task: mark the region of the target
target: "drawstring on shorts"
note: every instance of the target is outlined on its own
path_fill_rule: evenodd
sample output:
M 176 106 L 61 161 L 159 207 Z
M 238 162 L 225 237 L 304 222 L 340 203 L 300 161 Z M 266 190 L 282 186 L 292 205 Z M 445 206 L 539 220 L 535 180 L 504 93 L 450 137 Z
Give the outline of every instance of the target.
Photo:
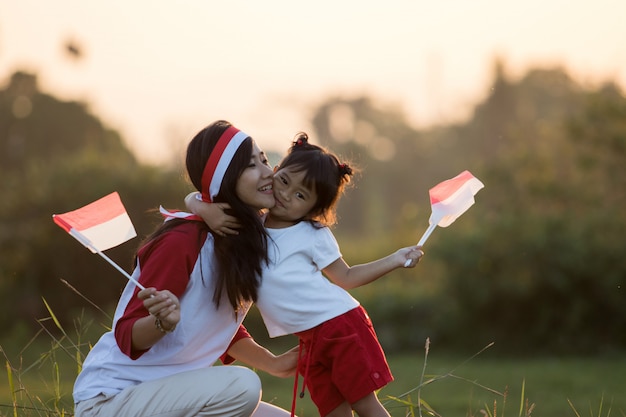
M 302 337 L 299 337 L 298 356 L 297 371 L 294 379 L 294 383 L 291 412 L 291 417 L 295 417 L 295 412 L 297 397 L 304 398 L 309 369 L 315 336 L 317 332 L 313 332 L 312 336 L 307 344 Z M 302 357 L 302 353 L 303 349 L 305 354 L 304 361 L 303 386 L 298 396 L 298 387 L 300 368 Z

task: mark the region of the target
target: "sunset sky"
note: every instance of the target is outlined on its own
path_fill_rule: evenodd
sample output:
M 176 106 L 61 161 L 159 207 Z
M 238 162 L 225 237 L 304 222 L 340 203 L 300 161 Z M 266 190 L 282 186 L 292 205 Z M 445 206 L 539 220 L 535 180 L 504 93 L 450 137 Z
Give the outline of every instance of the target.
M 391 0 L 372 2 L 365 0 L 319 0 L 307 3 L 295 0 L 233 1 L 192 0 L 117 0 L 101 1 L 69 0 L 0 0 L 0 82 L 4 85 L 16 69 L 37 73 L 40 89 L 65 100 L 83 100 L 105 124 L 120 131 L 140 159 L 154 163 L 179 158 L 187 141 L 200 129 L 216 119 L 226 119 L 254 137 L 266 149 L 284 151 L 295 132 L 311 130 L 308 121 L 311 109 L 327 97 L 365 95 L 403 108 L 409 121 L 417 128 L 462 118 L 487 93 L 495 57 L 501 57 L 512 76 L 522 75 L 527 68 L 561 66 L 580 82 L 594 84 L 611 79 L 626 87 L 626 3 L 622 0 L 527 0 L 523 1 L 473 0 Z M 66 46 L 69 42 L 79 48 L 80 56 L 68 54 Z

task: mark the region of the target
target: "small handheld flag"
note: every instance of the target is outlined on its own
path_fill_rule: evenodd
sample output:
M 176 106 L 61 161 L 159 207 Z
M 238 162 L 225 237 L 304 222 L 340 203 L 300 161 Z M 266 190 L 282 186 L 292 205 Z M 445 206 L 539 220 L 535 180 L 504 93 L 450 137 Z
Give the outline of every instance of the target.
M 417 244 L 419 246 L 423 246 L 427 239 L 437 226 L 446 227 L 451 224 L 474 204 L 474 196 L 478 191 L 484 187 L 484 184 L 470 173 L 466 170 L 453 178 L 442 182 L 429 190 L 430 202 L 432 211 L 429 220 L 429 226 Z M 410 261 L 408 260 L 406 266 Z
M 145 289 L 144 287 L 102 252 L 125 242 L 136 236 L 136 232 L 117 191 L 106 196 L 79 209 L 61 214 L 53 214 L 53 221 L 87 248 L 93 253 L 97 253 L 113 266 L 127 278 L 140 288 Z

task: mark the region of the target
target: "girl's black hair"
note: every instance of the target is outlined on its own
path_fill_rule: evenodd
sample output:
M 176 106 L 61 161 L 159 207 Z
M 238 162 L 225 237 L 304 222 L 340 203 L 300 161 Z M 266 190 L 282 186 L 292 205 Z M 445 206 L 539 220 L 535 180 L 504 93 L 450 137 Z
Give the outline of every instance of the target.
M 249 137 L 239 146 L 226 171 L 219 192 L 213 202 L 224 202 L 230 205 L 230 214 L 238 218 L 241 225 L 239 234 L 222 237 L 214 233 L 201 221 L 202 228 L 213 234 L 215 257 L 217 264 L 214 271 L 216 283 L 213 300 L 218 307 L 224 292 L 234 310 L 238 311 L 244 302 L 256 302 L 263 264 L 268 262 L 267 249 L 267 235 L 257 210 L 243 203 L 236 193 L 237 181 L 245 169 L 249 166 L 253 148 L 253 140 Z M 228 122 L 221 120 L 213 123 L 202 130 L 192 139 L 187 148 L 186 165 L 189 179 L 198 191 L 202 191 L 202 176 L 207 161 L 221 135 L 232 125 Z M 162 225 L 148 238 L 148 242 L 188 220 L 180 219 L 172 219 Z
M 304 183 L 305 187 L 315 190 L 317 197 L 316 203 L 312 208 L 307 217 L 311 220 L 326 226 L 332 226 L 336 221 L 336 205 L 347 184 L 349 184 L 354 170 L 346 163 L 340 162 L 337 156 L 322 147 L 309 143 L 307 133 L 301 132 L 296 135 L 288 154 L 280 163 L 279 169 L 289 168 L 295 172 L 305 172 Z

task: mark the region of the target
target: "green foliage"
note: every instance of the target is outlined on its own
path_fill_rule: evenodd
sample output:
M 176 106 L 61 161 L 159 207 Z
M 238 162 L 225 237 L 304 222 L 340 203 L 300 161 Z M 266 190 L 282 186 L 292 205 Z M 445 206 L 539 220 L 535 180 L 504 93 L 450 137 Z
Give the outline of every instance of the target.
M 571 87 L 568 94 L 562 90 L 556 97 L 565 97 L 570 109 L 540 124 L 511 116 L 508 126 L 525 126 L 527 142 L 518 137 L 509 148 L 503 146 L 500 157 L 492 163 L 484 178 L 487 187 L 479 198 L 486 221 L 459 240 L 445 237 L 437 246 L 438 254 L 447 261 L 446 294 L 456 306 L 456 326 L 450 326 L 448 337 L 471 336 L 497 341 L 505 350 L 515 352 L 577 352 L 594 353 L 626 346 L 626 339 L 621 331 L 626 323 L 626 306 L 622 289 L 625 280 L 626 262 L 621 255 L 621 241 L 626 231 L 626 219 L 619 213 L 626 202 L 624 154 L 615 153 L 615 143 L 619 143 L 619 134 L 609 132 L 623 130 L 626 114 L 623 96 L 613 88 L 587 93 Z M 542 74 L 530 74 L 517 88 L 534 91 L 537 98 L 544 90 L 547 97 L 536 106 L 555 97 L 542 82 Z M 598 101 L 609 110 L 598 112 Z M 578 103 L 578 109 L 573 112 L 571 102 Z M 555 74 L 543 74 L 550 81 Z M 513 322 L 516 332 L 508 332 Z M 592 159 L 595 164 L 580 163 Z M 514 96 L 523 99 L 523 93 Z
M 493 84 L 468 121 L 419 131 L 411 126 L 397 107 L 385 107 L 367 98 L 330 98 L 319 105 L 312 119 L 315 131 L 311 139 L 329 147 L 360 169 L 360 174 L 340 202 L 336 234 L 345 258 L 351 265 L 384 256 L 397 247 L 414 243 L 426 228 L 430 210 L 427 189 L 467 168 L 485 183 L 473 207 L 449 228 L 435 231 L 425 247 L 426 256 L 416 269 L 395 271 L 387 277 L 353 292 L 369 310 L 384 347 L 390 351 L 413 349 L 427 336 L 444 348 L 467 351 L 496 340 L 498 353 L 590 353 L 626 349 L 625 261 L 622 252 L 626 218 L 622 213 L 626 200 L 626 100 L 617 86 L 581 87 L 561 69 L 531 70 L 519 80 L 511 80 L 497 62 Z M 33 74 L 16 73 L 0 95 L 0 161 L 4 178 L 0 185 L 0 302 L 6 314 L 0 315 L 0 325 L 9 330 L 19 317 L 29 322 L 45 313 L 38 298 L 43 295 L 65 325 L 85 302 L 68 291 L 63 279 L 104 308 L 115 302 L 125 282 L 115 270 L 71 239 L 51 221 L 51 214 L 72 210 L 113 191 L 119 191 L 140 236 L 146 236 L 161 219 L 146 213 L 160 204 L 178 208 L 189 189 L 178 169 L 140 165 L 119 136 L 90 114 L 85 104 L 58 100 L 39 91 Z M 129 270 L 139 239 L 106 252 L 114 260 Z
M 465 123 L 422 131 L 411 130 L 395 109 L 379 109 L 366 99 L 332 99 L 320 106 L 314 120 L 319 140 L 340 154 L 356 156 L 365 173 L 340 204 L 337 234 L 345 254 L 352 264 L 366 260 L 358 256 L 365 239 L 386 239 L 386 251 L 377 252 L 377 257 L 386 254 L 391 248 L 414 242 L 424 229 L 430 212 L 427 189 L 467 168 L 485 183 L 485 189 L 478 192 L 476 205 L 448 229 L 436 231 L 426 245 L 426 257 L 413 273 L 416 283 L 437 279 L 439 292 L 420 297 L 421 285 L 404 286 L 405 292 L 384 295 L 360 293 L 385 341 L 388 335 L 402 335 L 402 342 L 389 345 L 395 348 L 415 346 L 410 334 L 427 335 L 448 347 L 466 349 L 496 341 L 499 351 L 512 353 L 567 352 L 591 353 L 626 348 L 626 307 L 623 290 L 626 278 L 626 260 L 621 256 L 626 228 L 626 217 L 621 213 L 626 203 L 626 99 L 616 86 L 609 84 L 596 90 L 580 87 L 560 69 L 531 71 L 518 81 L 510 81 L 500 65 L 488 97 L 477 105 L 472 119 Z M 388 138 L 395 152 L 389 160 L 379 158 L 377 145 L 381 136 Z
M 144 214 L 149 209 L 157 208 L 159 203 L 180 205 L 186 186 L 176 172 L 138 164 L 117 133 L 107 129 L 79 103 L 59 101 L 38 91 L 35 76 L 16 72 L 7 88 L 0 92 L 0 158 L 3 176 L 0 188 L 3 198 L 0 202 L 0 302 L 6 314 L 0 315 L 0 325 L 9 332 L 19 319 L 30 321 L 44 313 L 38 298 L 44 294 L 51 306 L 57 308 L 60 322 L 70 322 L 72 310 L 84 304 L 78 298 L 70 297 L 59 279 L 70 281 L 101 306 L 115 302 L 125 282 L 110 266 L 93 256 L 52 222 L 52 214 L 73 210 L 114 191 L 119 191 L 140 236 L 146 235 L 160 219 Z M 108 256 L 130 270 L 133 253 L 137 245 L 136 241 L 108 251 Z

